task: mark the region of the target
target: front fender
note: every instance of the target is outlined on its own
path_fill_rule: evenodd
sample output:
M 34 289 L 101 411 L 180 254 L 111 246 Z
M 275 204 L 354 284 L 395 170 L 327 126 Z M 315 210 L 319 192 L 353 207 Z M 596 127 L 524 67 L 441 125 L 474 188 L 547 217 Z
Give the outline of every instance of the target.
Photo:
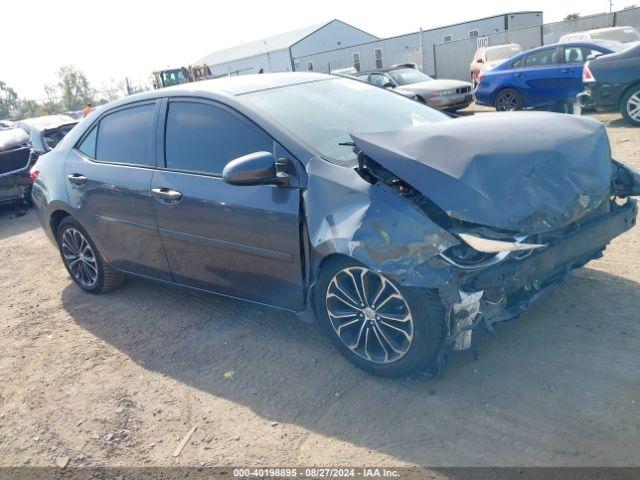
M 345 255 L 381 273 L 404 286 L 431 288 L 441 288 L 452 280 L 452 271 L 447 267 L 433 268 L 427 265 L 427 261 L 460 242 L 429 218 L 420 208 L 408 199 L 402 197 L 380 181 L 374 185 L 365 181 L 355 170 L 337 166 L 316 157 L 308 165 L 309 186 L 303 195 L 308 235 L 311 246 L 309 285 L 315 285 L 322 261 L 333 254 Z

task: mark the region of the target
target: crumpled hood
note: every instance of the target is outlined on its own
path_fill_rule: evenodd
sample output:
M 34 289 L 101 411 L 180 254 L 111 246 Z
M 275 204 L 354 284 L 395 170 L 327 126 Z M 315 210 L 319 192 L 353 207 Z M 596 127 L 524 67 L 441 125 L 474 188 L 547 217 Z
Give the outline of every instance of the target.
M 355 133 L 351 135 L 358 148 L 367 156 L 429 198 L 453 218 L 500 229 L 529 234 L 558 229 L 576 221 L 596 209 L 610 195 L 611 157 L 609 143 L 604 127 L 598 121 L 573 116 L 541 112 L 515 112 L 511 113 L 490 113 L 443 121 L 397 131 L 378 133 Z

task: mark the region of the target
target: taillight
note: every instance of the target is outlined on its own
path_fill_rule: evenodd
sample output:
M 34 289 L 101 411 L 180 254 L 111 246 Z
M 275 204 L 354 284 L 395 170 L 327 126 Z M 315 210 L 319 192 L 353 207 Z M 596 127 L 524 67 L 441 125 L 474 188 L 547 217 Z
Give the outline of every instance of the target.
M 32 184 L 35 183 L 35 182 L 39 175 L 40 171 L 40 169 L 37 163 L 36 164 L 32 166 L 29 172 L 30 180 Z
M 589 62 L 586 62 L 584 66 L 583 67 L 582 79 L 583 83 L 588 83 L 597 81 L 595 79 L 595 78 L 590 70 L 589 66 Z

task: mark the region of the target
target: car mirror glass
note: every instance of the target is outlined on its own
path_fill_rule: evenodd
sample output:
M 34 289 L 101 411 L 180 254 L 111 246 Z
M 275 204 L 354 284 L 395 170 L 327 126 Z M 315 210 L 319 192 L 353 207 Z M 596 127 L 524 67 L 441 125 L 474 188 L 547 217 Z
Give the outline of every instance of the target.
M 260 151 L 239 157 L 229 162 L 223 169 L 222 175 L 225 182 L 234 185 L 288 185 L 288 176 L 277 175 L 276 160 L 274 156 L 271 152 Z

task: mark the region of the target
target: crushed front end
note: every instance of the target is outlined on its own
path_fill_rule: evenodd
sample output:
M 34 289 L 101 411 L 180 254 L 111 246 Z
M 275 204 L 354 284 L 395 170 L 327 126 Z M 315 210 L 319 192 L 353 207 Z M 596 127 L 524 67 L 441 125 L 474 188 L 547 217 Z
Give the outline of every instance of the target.
M 431 268 L 444 268 L 448 265 L 454 274 L 454 280 L 440 290 L 440 296 L 448 311 L 449 342 L 454 349 L 465 349 L 470 347 L 472 329 L 482 324 L 491 332 L 494 323 L 514 318 L 527 309 L 550 288 L 563 282 L 572 271 L 601 256 L 609 242 L 635 225 L 637 213 L 637 201 L 631 198 L 621 203 L 617 197 L 613 197 L 592 215 L 560 230 L 532 236 L 525 239 L 519 238 L 513 241 L 543 246 L 539 248 L 494 253 L 491 257 L 485 253 L 484 261 L 472 262 L 473 253 L 459 254 L 456 258 L 454 251 L 447 251 L 430 261 Z M 461 251 L 467 249 L 456 247 Z
M 491 332 L 495 323 L 514 318 L 527 309 L 546 292 L 566 279 L 572 271 L 600 257 L 610 241 L 636 225 L 637 202 L 630 197 L 640 195 L 640 174 L 611 158 L 607 137 L 603 127 L 595 122 L 544 116 L 538 124 L 523 116 L 491 117 L 480 120 L 456 120 L 445 128 L 439 126 L 380 134 L 352 135 L 359 150 L 359 174 L 373 184 L 381 184 L 422 211 L 427 218 L 450 236 L 446 248 L 426 261 L 412 267 L 413 277 L 429 279 L 421 284 L 419 280 L 410 285 L 400 275 L 395 278 L 406 286 L 436 288 L 446 312 L 447 347 L 460 350 L 470 348 L 473 330 L 482 324 Z M 510 131 L 502 123 L 506 121 L 530 131 L 526 144 L 496 152 L 495 144 L 506 145 Z M 502 125 L 502 138 L 495 138 Z M 487 138 L 485 130 L 495 133 Z

